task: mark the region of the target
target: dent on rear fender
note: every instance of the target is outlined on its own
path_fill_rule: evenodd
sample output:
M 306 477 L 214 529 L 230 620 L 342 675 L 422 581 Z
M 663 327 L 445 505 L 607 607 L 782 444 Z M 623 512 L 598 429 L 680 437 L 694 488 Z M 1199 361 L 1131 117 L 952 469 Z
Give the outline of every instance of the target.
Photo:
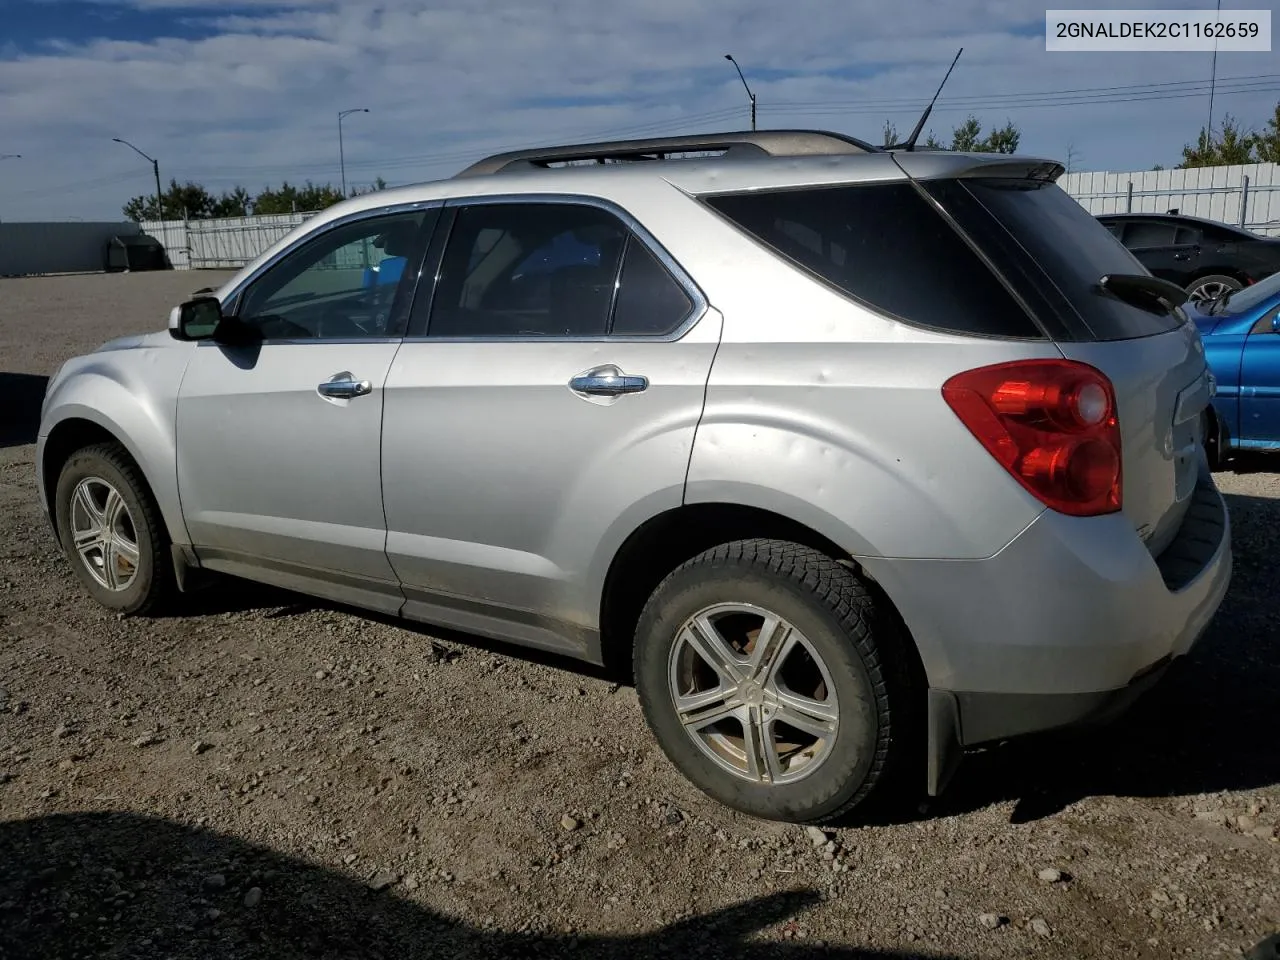
M 967 434 L 954 438 L 961 454 L 948 462 L 936 449 L 944 437 L 894 443 L 818 418 L 789 419 L 776 411 L 762 417 L 737 408 L 703 420 L 698 430 L 686 491 L 686 503 L 734 503 L 776 512 L 812 528 L 856 557 L 943 559 L 981 559 L 992 556 L 1013 540 L 1044 509 L 1010 479 L 991 457 Z
M 178 351 L 160 350 L 126 350 L 114 353 L 90 355 L 58 381 L 48 397 L 40 432 L 48 437 L 63 423 L 78 418 L 95 424 L 115 436 L 139 466 L 155 498 L 175 544 L 188 542 L 177 490 L 174 421 L 177 391 L 187 356 L 174 356 Z M 119 358 L 128 356 L 131 360 L 121 363 Z M 138 370 L 130 369 L 136 362 Z

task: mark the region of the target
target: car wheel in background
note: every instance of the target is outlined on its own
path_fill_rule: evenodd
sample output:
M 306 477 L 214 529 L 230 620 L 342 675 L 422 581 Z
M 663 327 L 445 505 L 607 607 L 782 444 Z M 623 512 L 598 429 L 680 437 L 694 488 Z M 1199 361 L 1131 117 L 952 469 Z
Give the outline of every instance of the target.
M 1234 278 L 1226 275 L 1209 275 L 1197 279 L 1186 287 L 1191 302 L 1195 303 L 1216 299 L 1227 293 L 1233 292 L 1242 288 L 1243 284 Z

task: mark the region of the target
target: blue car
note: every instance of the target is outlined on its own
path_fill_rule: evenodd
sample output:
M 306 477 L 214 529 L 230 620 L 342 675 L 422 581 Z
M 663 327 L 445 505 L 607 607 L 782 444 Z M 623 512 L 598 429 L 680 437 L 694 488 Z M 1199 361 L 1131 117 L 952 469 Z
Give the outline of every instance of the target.
M 1280 452 L 1280 273 L 1275 273 L 1259 282 L 1214 300 L 1184 305 L 1199 330 L 1205 347 L 1207 360 L 1217 383 L 1206 445 L 1217 469 L 1241 452 Z

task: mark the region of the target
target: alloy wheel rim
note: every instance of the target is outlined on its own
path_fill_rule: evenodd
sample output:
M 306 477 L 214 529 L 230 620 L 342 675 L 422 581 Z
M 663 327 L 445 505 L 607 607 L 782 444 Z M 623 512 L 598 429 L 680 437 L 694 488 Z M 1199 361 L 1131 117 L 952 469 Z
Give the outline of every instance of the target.
M 1214 281 L 1195 286 L 1189 295 L 1190 302 L 1196 303 L 1216 299 L 1235 289 L 1228 284 L 1220 281 Z
M 791 623 L 765 608 L 743 602 L 712 605 L 694 614 L 680 627 L 669 656 L 669 691 L 681 725 L 694 744 L 721 769 L 741 779 L 768 786 L 795 782 L 813 774 L 829 757 L 839 729 L 839 704 L 829 669 L 809 639 Z
M 126 590 L 137 576 L 140 553 L 136 528 L 128 506 L 115 486 L 100 477 L 88 477 L 78 483 L 71 496 L 70 523 L 74 549 L 84 566 L 99 585 L 108 590 L 115 592 Z

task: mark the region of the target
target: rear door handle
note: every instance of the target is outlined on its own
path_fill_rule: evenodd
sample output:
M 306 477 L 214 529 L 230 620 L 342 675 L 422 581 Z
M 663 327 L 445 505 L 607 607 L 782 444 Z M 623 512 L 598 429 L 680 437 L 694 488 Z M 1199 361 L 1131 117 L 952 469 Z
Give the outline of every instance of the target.
M 570 389 L 577 393 L 588 396 L 611 397 L 627 394 L 643 392 L 649 385 L 648 377 L 638 375 L 626 375 L 617 366 L 609 365 L 591 370 L 572 378 L 569 382 Z
M 370 394 L 372 390 L 372 383 L 367 380 L 356 380 L 351 372 L 345 371 L 333 375 L 328 381 L 323 382 L 317 386 L 317 392 L 323 397 L 330 399 L 349 399 Z

